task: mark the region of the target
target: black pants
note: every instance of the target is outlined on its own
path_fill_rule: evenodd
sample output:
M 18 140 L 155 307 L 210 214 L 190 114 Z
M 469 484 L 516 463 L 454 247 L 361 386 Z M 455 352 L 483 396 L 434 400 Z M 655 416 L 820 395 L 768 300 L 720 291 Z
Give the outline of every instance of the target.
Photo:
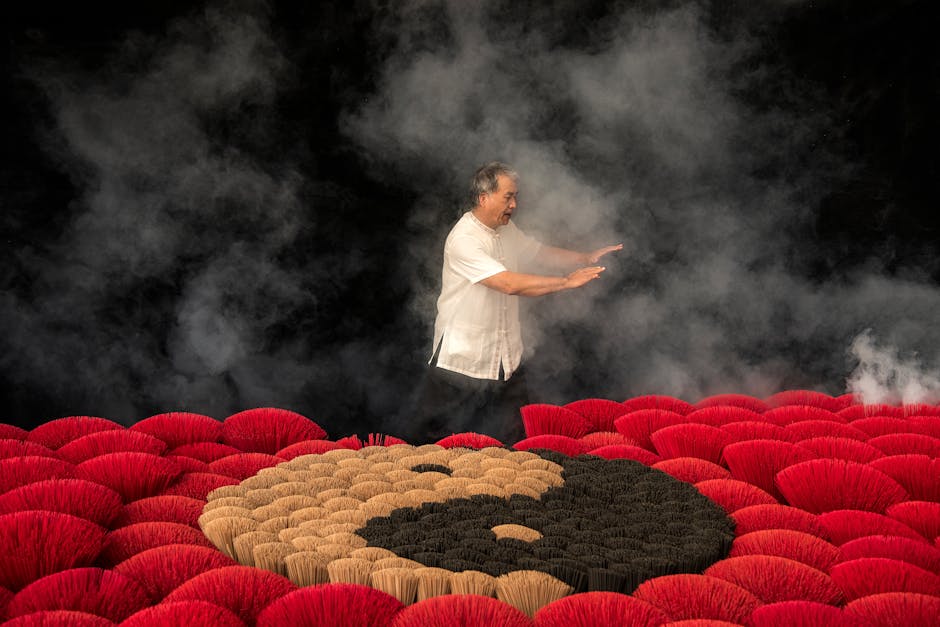
M 521 367 L 506 381 L 497 381 L 475 378 L 439 368 L 432 363 L 428 368 L 419 387 L 413 410 L 405 419 L 404 431 L 409 434 L 408 441 L 416 444 L 434 442 L 453 433 L 473 432 L 486 434 L 499 440 L 506 446 L 510 446 L 525 437 L 519 408 L 529 403 L 525 374 Z

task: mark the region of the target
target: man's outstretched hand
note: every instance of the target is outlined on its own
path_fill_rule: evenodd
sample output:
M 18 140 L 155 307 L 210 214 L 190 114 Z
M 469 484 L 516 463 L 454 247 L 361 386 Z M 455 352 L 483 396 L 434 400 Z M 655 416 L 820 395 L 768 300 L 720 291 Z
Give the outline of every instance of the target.
M 622 250 L 623 244 L 608 246 L 586 253 L 582 253 L 582 258 L 587 267 L 582 267 L 569 274 L 565 279 L 565 288 L 570 289 L 580 287 L 589 282 L 598 278 L 606 268 L 602 266 L 594 265 L 604 256 L 610 253 Z
M 564 287 L 570 289 L 580 287 L 589 282 L 599 277 L 601 273 L 607 268 L 598 266 L 580 268 L 566 276 Z
M 586 265 L 591 265 L 595 264 L 604 256 L 612 252 L 623 250 L 623 244 L 616 244 L 618 245 L 607 246 L 584 254 Z

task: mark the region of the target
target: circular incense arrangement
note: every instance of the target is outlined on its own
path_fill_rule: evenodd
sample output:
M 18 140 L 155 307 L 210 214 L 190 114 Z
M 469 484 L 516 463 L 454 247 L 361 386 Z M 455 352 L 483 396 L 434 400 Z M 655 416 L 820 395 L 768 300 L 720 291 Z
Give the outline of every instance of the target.
M 199 523 L 207 537 L 224 553 L 244 564 L 283 574 L 299 585 L 335 582 L 367 584 L 391 594 L 405 603 L 447 593 L 494 595 L 530 613 L 553 600 L 574 592 L 605 590 L 628 593 L 648 578 L 673 573 L 698 572 L 727 555 L 734 537 L 733 523 L 721 508 L 689 485 L 634 461 L 583 456 L 572 458 L 549 451 L 513 451 L 501 448 L 475 450 L 426 446 L 393 445 L 302 456 L 261 472 L 237 485 L 223 487 L 211 493 Z

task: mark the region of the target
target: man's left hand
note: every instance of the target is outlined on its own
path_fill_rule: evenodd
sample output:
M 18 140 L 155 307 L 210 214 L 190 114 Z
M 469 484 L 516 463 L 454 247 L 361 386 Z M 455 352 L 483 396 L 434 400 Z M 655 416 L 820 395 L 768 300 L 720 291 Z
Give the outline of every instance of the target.
M 585 265 L 595 265 L 601 258 L 609 253 L 621 250 L 623 249 L 623 244 L 616 244 L 618 245 L 607 246 L 585 254 Z

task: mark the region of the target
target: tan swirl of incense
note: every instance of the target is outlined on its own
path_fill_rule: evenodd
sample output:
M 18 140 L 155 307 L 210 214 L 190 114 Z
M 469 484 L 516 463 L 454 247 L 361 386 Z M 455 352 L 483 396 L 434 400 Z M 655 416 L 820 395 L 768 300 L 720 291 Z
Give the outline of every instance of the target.
M 199 521 L 200 528 L 223 553 L 243 563 L 283 574 L 299 586 L 335 581 L 362 583 L 384 590 L 408 603 L 450 592 L 496 595 L 498 579 L 476 571 L 451 572 L 396 555 L 388 549 L 367 546 L 367 541 L 356 533 L 372 518 L 385 516 L 396 510 L 482 495 L 506 498 L 519 494 L 537 499 L 551 487 L 563 485 L 562 467 L 533 453 L 493 447 L 479 450 L 396 444 L 390 447 L 370 446 L 359 450 L 336 449 L 320 454 L 303 455 L 262 471 L 234 486 L 223 486 L 210 493 Z M 531 576 L 524 580 L 503 580 L 503 595 L 526 607 L 532 604 L 523 599 L 539 595 L 529 590 L 533 581 L 550 581 Z M 542 534 L 520 525 L 500 525 L 491 529 L 496 537 L 530 542 Z M 554 584 L 541 596 L 558 594 Z

